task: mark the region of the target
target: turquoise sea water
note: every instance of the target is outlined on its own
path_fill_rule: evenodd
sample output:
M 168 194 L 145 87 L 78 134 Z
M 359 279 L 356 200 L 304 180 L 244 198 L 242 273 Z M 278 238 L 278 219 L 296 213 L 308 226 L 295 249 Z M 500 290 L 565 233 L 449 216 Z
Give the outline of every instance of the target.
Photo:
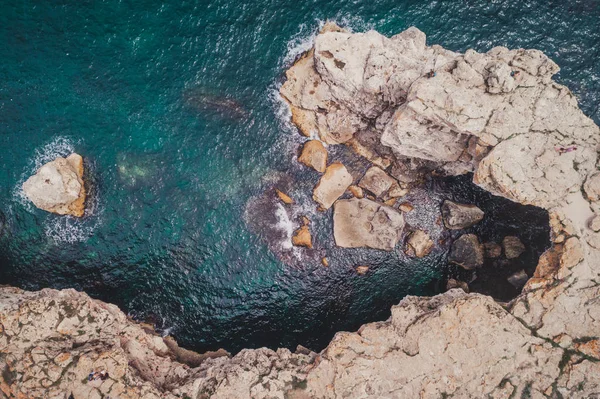
M 423 262 L 409 262 L 401 252 L 343 251 L 334 248 L 330 234 L 330 214 L 318 214 L 310 201 L 310 190 L 319 176 L 297 166 L 292 158 L 301 139 L 287 121 L 288 115 L 277 94 L 285 70 L 310 43 L 310 39 L 327 18 L 356 31 L 375 29 L 390 36 L 414 24 L 428 34 L 428 41 L 459 51 L 473 48 L 484 51 L 494 46 L 540 48 L 563 68 L 556 79 L 572 88 L 586 114 L 600 121 L 600 2 L 596 1 L 326 1 L 170 1 L 4 1 L 0 3 L 0 209 L 5 218 L 0 239 L 0 283 L 15 284 L 28 289 L 72 287 L 118 305 L 135 318 L 150 320 L 194 349 L 294 346 L 298 343 L 319 350 L 336 330 L 357 328 L 363 322 L 387 318 L 389 306 L 408 294 L 432 294 L 441 290 L 437 283 L 447 272 L 444 249 L 439 249 Z M 20 194 L 20 184 L 45 161 L 75 151 L 85 156 L 91 190 L 87 216 L 81 220 L 57 217 L 33 208 Z M 289 251 L 282 243 L 295 217 L 306 213 L 315 224 L 316 252 Z M 273 184 L 283 187 L 302 204 L 289 217 L 263 194 L 272 193 Z M 505 219 L 502 232 L 520 231 L 513 217 L 496 212 Z M 356 276 L 353 267 L 368 263 L 372 268 L 367 276 Z M 535 241 L 548 232 L 533 228 L 523 240 Z M 440 197 L 423 195 L 422 202 L 433 209 Z M 319 261 L 324 254 L 330 258 L 330 268 L 324 268 Z M 463 190 L 461 196 L 476 195 L 484 203 L 490 198 Z M 334 151 L 334 157 L 352 158 L 341 149 Z M 365 166 L 349 160 L 357 174 Z M 433 217 L 433 211 L 423 213 L 422 220 Z

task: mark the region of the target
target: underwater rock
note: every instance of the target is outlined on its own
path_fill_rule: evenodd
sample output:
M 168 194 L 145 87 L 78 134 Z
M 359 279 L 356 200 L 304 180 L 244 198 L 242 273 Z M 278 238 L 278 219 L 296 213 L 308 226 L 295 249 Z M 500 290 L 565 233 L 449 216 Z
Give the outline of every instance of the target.
M 521 289 L 527 282 L 529 278 L 525 271 L 524 270 L 520 270 L 520 271 L 514 273 L 507 278 L 508 282 L 512 285 L 517 289 Z
M 244 106 L 239 101 L 228 95 L 214 93 L 202 88 L 190 89 L 184 93 L 184 102 L 190 107 L 202 112 L 215 112 L 232 119 L 244 119 L 248 117 L 248 113 Z
M 488 242 L 483 244 L 485 255 L 485 257 L 490 258 L 495 258 L 499 257 L 502 253 L 502 247 L 498 244 L 494 242 Z
M 352 177 L 348 172 L 344 165 L 338 162 L 329 165 L 316 186 L 315 187 L 313 193 L 313 198 L 324 210 L 329 209 L 338 198 L 341 197 L 353 181 Z
M 469 288 L 467 283 L 466 282 L 454 279 L 449 279 L 446 286 L 446 290 L 456 289 L 457 288 L 462 289 L 465 293 L 469 293 Z
M 367 199 L 354 199 L 340 200 L 335 203 L 333 219 L 334 227 L 334 237 L 337 246 L 348 248 L 355 248 L 364 247 L 389 251 L 393 249 L 399 240 L 405 224 L 402 214 L 390 207 Z
M 312 168 L 321 173 L 325 172 L 327 163 L 327 159 L 328 155 L 327 151 L 323 145 L 319 140 L 310 140 L 305 143 L 302 148 L 298 161 L 307 166 Z
M 74 153 L 65 158 L 59 157 L 54 160 L 42 166 L 34 175 L 24 182 L 22 187 L 25 194 L 34 204 L 38 208 L 61 215 L 71 215 L 77 217 L 84 217 L 86 193 L 84 185 L 83 176 L 84 170 L 82 157 L 78 154 Z
M 406 244 L 406 248 L 405 252 L 410 256 L 420 258 L 426 256 L 430 253 L 434 246 L 434 242 L 427 233 L 421 230 L 416 230 L 410 234 Z
M 484 253 L 482 245 L 481 245 L 477 236 L 473 234 L 464 234 L 454 241 L 448 258 L 449 262 L 456 264 L 467 270 L 471 270 L 482 266 L 484 262 Z
M 484 217 L 484 213 L 481 209 L 474 205 L 454 203 L 453 201 L 445 200 L 442 205 L 441 210 L 445 228 L 456 230 L 465 229 L 474 225 L 481 221 Z
M 507 259 L 512 259 L 517 258 L 525 251 L 525 247 L 519 238 L 514 236 L 505 236 L 502 243 L 505 255 Z
M 356 269 L 357 274 L 361 275 L 365 275 L 368 272 L 369 268 L 368 266 L 357 266 Z
M 385 192 L 389 190 L 391 186 L 395 183 L 395 180 L 384 172 L 384 171 L 375 165 L 367 170 L 365 174 L 361 179 L 358 184 L 360 187 L 369 191 L 377 197 L 381 197 Z

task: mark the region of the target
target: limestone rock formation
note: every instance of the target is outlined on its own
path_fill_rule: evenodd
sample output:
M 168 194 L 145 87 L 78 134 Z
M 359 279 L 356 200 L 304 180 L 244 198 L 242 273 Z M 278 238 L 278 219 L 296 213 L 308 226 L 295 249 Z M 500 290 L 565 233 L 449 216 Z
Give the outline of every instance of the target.
M 434 246 L 434 243 L 427 232 L 420 230 L 416 230 L 410 234 L 407 240 L 406 245 L 406 253 L 410 256 L 421 258 L 427 256 L 432 250 Z
M 74 153 L 65 158 L 59 157 L 54 160 L 43 165 L 36 173 L 23 183 L 23 192 L 34 204 L 38 208 L 61 215 L 69 215 L 80 217 L 84 216 L 86 193 L 83 178 L 84 169 L 82 156 Z
M 321 173 L 325 172 L 327 163 L 327 159 L 328 155 L 327 151 L 323 145 L 319 140 L 310 140 L 305 143 L 302 148 L 298 161 L 309 167 L 310 167 Z
M 471 270 L 482 266 L 484 261 L 484 253 L 483 246 L 481 245 L 477 236 L 473 234 L 464 234 L 454 241 L 448 258 L 449 262 L 457 264 L 467 270 Z
M 333 221 L 334 225 L 334 236 L 336 244 L 341 247 L 352 248 L 365 247 L 390 251 L 395 247 L 401 236 L 405 224 L 402 214 L 392 208 L 368 199 L 359 199 L 354 198 L 350 199 L 337 201 L 334 207 Z
M 346 190 L 352 183 L 353 179 L 343 164 L 339 163 L 333 163 L 327 167 L 319 182 L 315 187 L 313 193 L 313 199 L 324 209 L 329 209 L 338 198 L 343 195 Z
M 453 201 L 445 200 L 442 205 L 441 209 L 444 225 L 449 229 L 458 230 L 470 227 L 476 224 L 482 220 L 484 216 L 484 213 L 481 209 L 474 205 L 454 203 Z
M 356 332 L 340 332 L 320 354 L 261 349 L 243 351 L 233 357 L 208 358 L 192 367 L 181 362 L 165 341 L 126 318 L 115 306 L 104 304 L 72 290 L 30 292 L 0 287 L 0 394 L 9 397 L 65 397 L 72 391 L 75 397 L 182 398 L 441 398 L 594 398 L 600 391 L 600 332 L 600 233 L 591 228 L 600 213 L 600 197 L 596 186 L 600 129 L 578 109 L 576 99 L 566 87 L 551 81 L 559 67 L 537 50 L 494 48 L 484 54 L 470 50 L 460 54 L 426 44 L 425 35 L 414 27 L 390 38 L 371 32 L 351 34 L 329 23 L 315 39 L 315 46 L 287 71 L 281 92 L 290 105 L 293 121 L 306 136 L 318 134 L 326 143 L 351 143 L 367 128 L 393 151 L 389 173 L 402 183 L 412 184 L 433 168 L 451 175 L 473 170 L 475 182 L 492 193 L 525 204 L 541 206 L 549 211 L 553 245 L 541 258 L 535 273 L 515 300 L 503 305 L 486 296 L 453 290 L 431 298 L 407 297 L 394 307 L 388 320 L 364 325 Z M 397 218 L 395 210 L 366 199 L 338 200 L 333 218 L 339 206 L 355 212 L 359 201 L 366 204 L 360 213 L 342 217 L 361 236 L 368 226 L 359 226 L 364 214 L 372 218 Z M 97 386 L 84 382 L 89 370 L 110 369 L 111 378 Z M 393 248 L 397 235 L 386 228 L 382 245 Z M 565 145 L 576 145 L 578 149 L 564 154 L 555 149 Z M 364 242 L 379 239 L 378 233 L 361 237 Z M 436 77 L 425 76 L 433 68 Z

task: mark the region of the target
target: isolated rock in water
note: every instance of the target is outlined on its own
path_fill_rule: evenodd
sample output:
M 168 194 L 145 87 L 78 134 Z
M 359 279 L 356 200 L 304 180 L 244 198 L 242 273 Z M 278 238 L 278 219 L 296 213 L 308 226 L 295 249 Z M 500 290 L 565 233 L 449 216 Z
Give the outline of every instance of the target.
M 343 164 L 339 163 L 333 163 L 328 167 L 318 183 L 315 187 L 313 193 L 313 199 L 324 209 L 329 209 L 338 198 L 343 195 L 346 190 L 352 183 L 353 179 Z
M 466 282 L 454 279 L 449 279 L 446 286 L 446 290 L 450 290 L 453 289 L 458 288 L 462 289 L 464 292 L 469 293 L 469 288 L 467 283 Z
M 310 167 L 322 173 L 326 171 L 327 159 L 328 155 L 327 151 L 323 145 L 319 140 L 310 140 L 304 144 L 300 155 L 298 161 L 309 167 Z
M 391 186 L 395 183 L 395 180 L 384 172 L 384 171 L 375 165 L 368 170 L 359 182 L 359 186 L 373 193 L 377 197 L 381 197 L 382 194 L 389 190 Z
M 367 266 L 358 266 L 356 267 L 356 271 L 359 275 L 363 275 L 367 273 L 369 269 L 369 267 Z
M 498 244 L 494 242 L 488 242 L 483 244 L 485 255 L 485 257 L 490 258 L 496 258 L 500 256 L 502 252 L 502 247 Z
M 508 282 L 512 285 L 517 289 L 521 289 L 527 282 L 529 278 L 525 271 L 524 270 L 520 270 L 507 278 Z
M 405 223 L 402 214 L 392 208 L 370 200 L 354 198 L 350 199 L 337 201 L 334 207 L 333 221 L 334 225 L 334 236 L 336 244 L 341 247 L 352 248 L 364 247 L 391 251 L 396 245 L 400 238 Z
M 275 189 L 277 195 L 282 202 L 288 205 L 290 205 L 294 203 L 293 199 L 283 192 L 278 189 Z
M 484 251 L 482 245 L 481 245 L 477 236 L 473 234 L 464 234 L 454 241 L 448 260 L 452 263 L 454 263 L 462 267 L 467 270 L 471 270 L 483 265 L 484 259 Z
M 310 248 L 312 248 L 312 237 L 309 228 L 309 221 L 307 217 L 303 217 L 303 225 L 299 229 L 295 231 L 292 237 L 292 242 L 294 246 L 300 246 Z
M 407 243 L 406 253 L 410 256 L 421 258 L 428 255 L 434 247 L 434 243 L 431 239 L 429 235 L 425 232 L 421 230 L 416 230 L 410 234 Z
M 517 258 L 525 251 L 525 247 L 518 237 L 512 236 L 506 236 L 503 240 L 504 253 L 507 259 L 512 259 Z
M 84 206 L 86 195 L 83 179 L 83 158 L 79 155 L 74 153 L 65 158 L 59 157 L 41 167 L 36 174 L 23 183 L 23 190 L 25 194 L 34 204 L 38 208 L 61 215 L 69 215 L 80 217 L 84 215 Z
M 441 210 L 445 226 L 449 229 L 458 230 L 470 227 L 481 221 L 484 217 L 484 213 L 481 209 L 474 205 L 454 203 L 453 201 L 445 200 L 442 205 Z

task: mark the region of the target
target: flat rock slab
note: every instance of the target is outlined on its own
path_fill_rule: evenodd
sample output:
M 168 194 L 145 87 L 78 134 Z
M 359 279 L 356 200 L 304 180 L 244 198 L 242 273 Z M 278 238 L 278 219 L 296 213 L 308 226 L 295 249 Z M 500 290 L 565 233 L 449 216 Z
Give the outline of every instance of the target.
M 390 207 L 368 199 L 354 199 L 338 200 L 334 207 L 334 236 L 336 244 L 341 247 L 350 248 L 356 248 L 363 247 L 390 251 L 395 247 L 399 240 L 405 224 L 402 214 Z
M 86 195 L 83 179 L 83 174 L 84 170 L 82 157 L 74 152 L 66 158 L 59 157 L 52 161 L 42 166 L 36 173 L 23 183 L 23 191 L 28 198 L 40 209 L 53 213 L 61 215 L 69 215 L 80 217 L 84 215 L 84 206 Z
M 300 155 L 298 159 L 299 162 L 307 166 L 312 168 L 321 173 L 325 172 L 326 168 L 328 154 L 323 144 L 318 140 L 310 140 L 304 144 Z
M 481 209 L 474 205 L 457 203 L 447 200 L 443 202 L 441 209 L 444 225 L 449 229 L 458 230 L 470 227 L 476 224 L 482 220 L 484 216 L 484 213 Z
M 333 163 L 328 167 L 313 191 L 313 199 L 324 209 L 329 209 L 338 198 L 342 196 L 347 189 L 352 184 L 353 178 L 342 163 Z
M 365 174 L 359 182 L 359 186 L 373 193 L 377 197 L 381 197 L 384 193 L 388 191 L 396 181 L 381 169 L 376 166 L 372 166 L 374 167 L 369 168 Z

